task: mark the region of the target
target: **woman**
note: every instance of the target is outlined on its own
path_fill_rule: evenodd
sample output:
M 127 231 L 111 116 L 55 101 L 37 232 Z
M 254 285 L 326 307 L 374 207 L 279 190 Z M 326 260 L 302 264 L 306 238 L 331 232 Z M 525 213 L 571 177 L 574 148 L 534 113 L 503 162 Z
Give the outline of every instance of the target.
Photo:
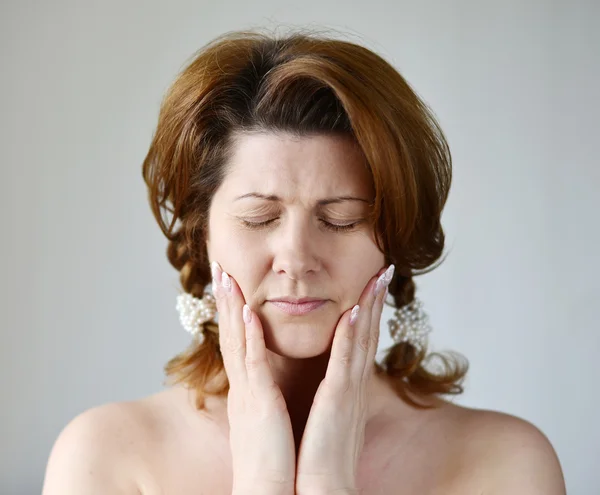
M 537 427 L 512 415 L 457 406 L 439 396 L 461 393 L 467 365 L 456 356 L 441 355 L 442 369 L 427 368 L 427 319 L 415 297 L 414 276 L 432 270 L 441 257 L 445 241 L 440 219 L 451 181 L 451 158 L 444 136 L 430 111 L 395 69 L 375 53 L 353 43 L 300 33 L 279 39 L 250 31 L 225 34 L 204 47 L 181 73 L 162 102 L 158 126 L 142 169 L 153 212 L 169 242 L 168 259 L 179 272 L 184 291 L 176 302 L 182 325 L 195 336 L 189 349 L 166 364 L 172 387 L 141 400 L 109 404 L 90 409 L 73 420 L 58 437 L 48 464 L 44 494 L 86 493 L 197 494 L 502 494 L 565 494 L 563 477 L 554 449 Z M 375 359 L 384 300 L 399 308 L 389 325 L 394 342 L 381 365 Z

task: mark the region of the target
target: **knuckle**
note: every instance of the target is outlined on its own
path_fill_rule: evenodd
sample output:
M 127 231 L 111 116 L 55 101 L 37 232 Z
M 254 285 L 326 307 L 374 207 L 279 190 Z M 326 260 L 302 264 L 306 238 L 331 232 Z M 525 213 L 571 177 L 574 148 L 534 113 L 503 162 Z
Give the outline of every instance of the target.
M 237 339 L 231 337 L 227 337 L 225 341 L 224 346 L 227 352 L 233 355 L 238 355 L 242 353 L 244 347 L 242 343 L 242 342 Z
M 250 357 L 246 356 L 245 361 L 246 366 L 249 371 L 255 370 L 256 369 L 260 367 L 264 360 L 262 358 Z
M 339 361 L 343 367 L 349 367 L 351 363 L 351 357 L 352 355 L 351 350 L 345 350 L 340 356 Z
M 366 352 L 369 349 L 372 339 L 370 335 L 366 334 L 367 335 L 361 335 L 358 339 L 358 345 L 360 349 Z
M 347 346 L 351 345 L 353 343 L 354 337 L 353 332 L 347 329 L 346 330 L 342 332 L 342 337 L 344 341 L 344 345 Z

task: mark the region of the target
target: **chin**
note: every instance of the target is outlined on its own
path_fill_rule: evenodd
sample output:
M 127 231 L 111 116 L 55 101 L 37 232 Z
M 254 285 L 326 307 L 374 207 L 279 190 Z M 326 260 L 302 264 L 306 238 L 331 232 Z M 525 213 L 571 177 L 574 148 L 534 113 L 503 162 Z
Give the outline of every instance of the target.
M 263 326 L 266 346 L 268 350 L 282 356 L 294 359 L 304 359 L 316 357 L 330 351 L 333 338 L 333 332 L 338 320 L 329 323 L 321 318 L 318 324 L 312 323 L 307 319 L 309 321 L 297 321 L 299 322 L 263 320 Z
M 315 358 L 324 354 L 330 350 L 330 347 L 326 347 L 318 350 L 314 345 L 312 348 L 299 348 L 295 346 L 286 346 L 285 344 L 279 345 L 275 344 L 274 346 L 266 346 L 273 354 L 290 359 L 308 359 Z

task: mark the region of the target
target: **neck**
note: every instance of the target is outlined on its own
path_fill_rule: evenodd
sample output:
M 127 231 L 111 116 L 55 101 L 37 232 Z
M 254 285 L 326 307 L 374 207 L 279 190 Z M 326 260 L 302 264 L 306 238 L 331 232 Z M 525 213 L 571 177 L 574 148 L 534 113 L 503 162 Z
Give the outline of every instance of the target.
M 325 375 L 329 358 L 329 352 L 312 358 L 300 359 L 289 359 L 273 353 L 267 349 L 267 354 L 275 381 L 280 388 L 285 399 L 290 417 L 296 448 L 298 448 L 308 419 L 315 394 Z M 368 401 L 369 405 L 367 423 L 379 417 L 385 406 L 391 402 L 390 398 L 397 398 L 386 378 L 372 373 L 368 388 Z M 229 427 L 227 417 L 227 397 L 216 397 L 209 394 L 205 399 L 205 409 L 201 415 L 205 418 L 209 418 L 221 426 L 225 433 Z M 191 415 L 190 421 L 198 415 L 195 405 L 195 391 L 182 384 L 173 388 L 173 393 L 180 393 L 184 395 L 185 406 Z M 394 401 L 397 406 L 402 401 Z
M 292 426 L 296 446 L 299 446 L 310 412 L 316 392 L 325 376 L 330 356 L 329 352 L 315 357 L 303 359 L 289 359 L 267 350 L 269 362 L 275 381 L 281 390 L 286 402 Z M 385 383 L 383 378 L 376 376 L 373 371 L 368 386 L 368 399 L 369 409 L 367 421 L 381 410 L 391 390 Z

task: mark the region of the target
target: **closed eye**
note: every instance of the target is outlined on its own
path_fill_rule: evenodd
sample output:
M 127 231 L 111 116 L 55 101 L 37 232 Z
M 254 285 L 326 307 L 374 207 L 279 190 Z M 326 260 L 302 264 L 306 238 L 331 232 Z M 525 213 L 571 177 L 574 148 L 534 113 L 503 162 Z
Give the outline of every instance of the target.
M 361 223 L 360 221 L 354 222 L 350 224 L 342 225 L 333 224 L 322 219 L 320 221 L 326 229 L 336 232 L 349 231 L 351 230 Z M 268 221 L 258 222 L 250 222 L 242 219 L 243 224 L 247 227 L 251 229 L 257 229 L 263 227 L 265 227 L 275 221 L 277 219 L 266 220 Z

